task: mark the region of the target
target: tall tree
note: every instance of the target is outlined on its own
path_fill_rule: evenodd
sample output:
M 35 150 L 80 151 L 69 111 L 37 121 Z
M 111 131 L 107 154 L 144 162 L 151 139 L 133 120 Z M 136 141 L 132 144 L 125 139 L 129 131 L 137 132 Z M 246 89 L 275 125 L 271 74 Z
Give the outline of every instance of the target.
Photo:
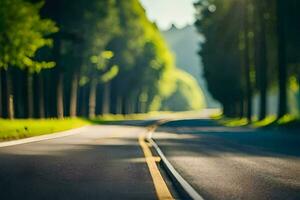
M 252 70 L 251 66 L 250 55 L 250 40 L 249 36 L 251 32 L 249 27 L 250 25 L 250 21 L 249 4 L 249 0 L 245 0 L 243 5 L 244 13 L 243 20 L 244 18 L 244 40 L 245 46 L 244 55 L 244 59 L 245 71 L 244 69 L 246 80 L 246 97 L 247 111 L 246 116 L 249 122 L 253 121 L 252 120 L 252 109 L 253 105 L 252 101 L 253 97 L 253 89 L 251 77 Z
M 285 33 L 285 19 L 284 21 L 285 13 L 285 8 L 286 4 L 285 1 L 281 0 L 277 0 L 277 23 L 278 43 L 278 77 L 279 83 L 278 81 L 279 87 L 279 101 L 278 114 L 278 118 L 280 118 L 284 116 L 288 112 L 287 107 L 287 75 L 286 58 L 286 54 Z
M 245 42 L 248 35 L 243 26 L 243 21 L 245 13 L 244 1 L 232 0 L 227 1 L 217 0 L 215 1 L 200 1 L 195 4 L 197 12 L 197 20 L 195 24 L 199 32 L 205 36 L 205 42 L 201 46 L 200 57 L 201 55 L 204 66 L 204 75 L 208 83 L 208 87 L 214 98 L 218 100 L 223 106 L 224 114 L 227 116 L 235 117 L 239 115 L 242 101 L 247 98 L 247 92 L 244 81 L 249 75 L 249 69 L 244 71 L 241 61 L 248 57 L 246 50 Z
M 8 109 L 13 116 L 13 106 L 15 106 L 16 117 L 57 117 L 62 118 L 69 115 L 73 117 L 79 115 L 93 117 L 100 113 L 145 112 L 151 110 L 166 110 L 174 108 L 174 101 L 183 109 L 200 108 L 201 96 L 195 95 L 191 98 L 190 93 L 199 93 L 200 89 L 193 84 L 192 78 L 177 70 L 170 52 L 156 25 L 147 19 L 145 11 L 138 0 L 130 0 L 126 1 L 116 0 L 91 1 L 79 0 L 72 2 L 68 0 L 46 0 L 41 12 L 42 18 L 49 18 L 55 21 L 60 31 L 52 35 L 53 41 L 53 48 L 41 48 L 33 54 L 19 60 L 21 64 L 11 63 L 5 67 L 1 65 L 2 71 L 9 72 L 3 74 L 1 83 L 9 83 L 2 86 L 3 92 L 1 93 L 6 115 Z M 51 45 L 52 41 L 48 35 L 58 29 L 52 30 L 54 23 L 44 22 L 46 30 L 42 33 L 40 42 Z M 26 5 L 38 5 L 38 11 L 42 4 L 33 4 L 27 2 L 39 2 L 39 0 L 26 0 Z M 13 0 L 11 5 L 16 5 L 19 10 L 21 0 Z M 54 63 L 46 62 L 41 60 L 54 60 L 57 67 L 53 68 Z M 30 30 L 41 30 L 36 26 L 30 26 Z M 188 78 L 187 84 L 182 81 L 182 77 Z M 183 102 L 173 100 L 174 98 L 183 99 Z M 17 33 L 21 29 L 17 28 L 13 30 Z M 10 49 L 13 45 L 5 43 Z M 11 95 L 5 95 L 5 100 L 2 93 L 7 93 Z M 19 52 L 19 48 L 11 52 Z M 11 102 L 15 96 L 15 104 Z M 200 103 L 192 103 L 192 99 Z M 8 5 L 11 1 L 5 0 Z M 11 61 L 16 62 L 14 57 Z
M 3 110 L 2 105 L 3 107 L 3 103 L 2 100 L 3 102 L 2 97 L 3 97 L 2 90 L 2 70 L 0 67 L 0 118 L 4 117 L 3 116 Z
M 255 1 L 256 7 L 256 18 L 258 22 L 257 24 L 255 37 L 256 39 L 255 50 L 256 64 L 258 84 L 259 96 L 259 119 L 262 120 L 266 117 L 267 113 L 267 102 L 268 78 L 268 72 L 269 66 L 267 55 L 267 34 L 266 25 L 268 21 L 267 20 L 267 15 L 266 2 L 257 0 Z
M 44 37 L 58 30 L 52 21 L 40 18 L 39 11 L 42 5 L 41 3 L 37 4 L 32 4 L 22 0 L 2 0 L 0 4 L 0 68 L 4 68 L 7 74 L 5 84 L 6 84 L 7 108 L 8 118 L 14 118 L 12 86 L 11 83 L 11 77 L 9 73 L 9 67 L 18 67 L 22 69 L 26 68 L 31 71 L 38 71 L 44 68 L 54 67 L 54 62 L 45 62 L 37 61 L 33 59 L 37 50 L 43 46 L 52 44 L 52 40 Z
M 109 60 L 113 57 L 113 52 L 109 51 L 104 51 L 98 56 L 93 56 L 90 58 L 92 64 L 90 70 L 92 69 L 90 76 L 90 88 L 89 109 L 89 117 L 91 118 L 95 117 L 96 113 L 96 105 L 97 87 L 98 83 L 102 82 L 108 84 L 109 81 L 118 75 L 119 67 L 115 65 L 113 66 L 109 66 L 108 64 Z M 106 88 L 104 92 L 106 92 L 105 96 L 106 100 L 105 99 L 104 103 L 108 104 L 107 101 L 109 101 L 109 91 L 107 91 L 111 88 Z M 105 109 L 109 110 L 108 108 Z

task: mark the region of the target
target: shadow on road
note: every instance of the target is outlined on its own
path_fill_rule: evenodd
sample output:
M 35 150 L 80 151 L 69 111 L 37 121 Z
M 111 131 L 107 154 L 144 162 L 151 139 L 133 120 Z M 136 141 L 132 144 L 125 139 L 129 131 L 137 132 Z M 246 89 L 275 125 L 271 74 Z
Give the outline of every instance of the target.
M 189 119 L 183 120 L 172 121 L 164 124 L 157 129 L 155 135 L 159 143 L 171 144 L 176 146 L 176 148 L 182 148 L 183 151 L 199 151 L 199 149 L 204 149 L 207 154 L 212 156 L 217 155 L 221 155 L 227 152 L 239 154 L 245 154 L 261 156 L 275 156 L 272 154 L 280 154 L 277 156 L 300 156 L 300 135 L 286 129 L 284 130 L 260 129 L 254 129 L 247 127 L 225 127 L 217 123 L 217 121 L 208 119 Z M 164 137 L 161 133 L 168 133 L 168 136 Z
M 180 120 L 169 122 L 159 127 L 153 135 L 154 139 L 169 160 L 180 174 L 206 199 L 279 199 L 299 199 L 300 195 L 300 175 L 299 171 L 300 163 L 300 135 L 288 130 L 260 129 L 252 129 L 248 127 L 226 127 L 219 125 L 216 121 L 203 119 L 191 119 L 187 120 Z
M 217 127 L 221 126 L 217 123 L 217 121 L 209 119 L 180 119 L 182 120 L 178 120 L 167 122 L 161 125 L 161 127 L 203 127 L 201 126 L 210 127 Z
M 63 139 L 23 145 L 15 147 L 7 148 L 7 152 L 3 150 L 0 153 L 1 164 L 0 165 L 0 183 L 1 199 L 62 199 L 121 199 L 132 199 L 136 198 L 141 199 L 146 195 L 146 199 L 153 199 L 155 192 L 151 180 L 150 174 L 147 173 L 147 167 L 144 160 L 143 153 L 134 138 L 120 138 L 123 144 L 118 144 L 119 139 L 115 137 L 113 138 L 99 139 L 99 144 L 82 144 L 75 140 L 72 142 L 62 142 Z

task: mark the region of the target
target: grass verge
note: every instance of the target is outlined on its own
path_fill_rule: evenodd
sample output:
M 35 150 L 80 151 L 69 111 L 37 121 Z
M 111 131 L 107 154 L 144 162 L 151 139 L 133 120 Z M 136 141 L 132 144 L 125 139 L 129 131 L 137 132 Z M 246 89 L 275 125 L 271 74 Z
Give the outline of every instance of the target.
M 262 120 L 260 120 L 254 119 L 250 124 L 246 118 L 227 118 L 223 117 L 219 119 L 217 119 L 219 122 L 221 124 L 228 127 L 238 127 L 247 126 L 255 128 L 292 128 L 290 129 L 300 128 L 300 118 L 292 115 L 286 115 L 279 119 L 277 119 L 277 117 L 273 115 L 271 115 Z
M 112 122 L 128 120 L 140 120 L 154 116 L 162 114 L 163 113 L 153 112 L 154 113 L 143 114 L 121 115 L 103 115 L 91 120 L 80 118 L 51 119 L 16 119 L 14 120 L 0 119 L 0 142 L 25 138 L 42 135 L 54 133 L 81 127 L 86 125 L 95 124 L 109 124 Z M 163 114 L 169 114 L 168 112 Z
M 78 118 L 68 118 L 64 119 L 20 119 L 12 120 L 0 119 L 0 141 L 5 141 L 25 138 L 35 136 L 53 133 L 61 131 L 70 130 L 68 129 L 78 128 L 91 123 L 90 121 Z
M 220 124 L 228 127 L 239 127 L 249 125 L 248 120 L 245 118 L 219 118 L 221 119 L 217 119 Z

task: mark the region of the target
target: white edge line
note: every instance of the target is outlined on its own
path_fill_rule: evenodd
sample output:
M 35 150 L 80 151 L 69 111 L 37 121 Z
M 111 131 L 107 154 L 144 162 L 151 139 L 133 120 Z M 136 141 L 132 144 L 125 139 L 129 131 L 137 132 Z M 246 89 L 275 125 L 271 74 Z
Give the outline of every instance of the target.
M 83 130 L 88 127 L 90 126 L 88 125 L 81 127 L 64 131 L 59 132 L 55 133 L 51 133 L 43 135 L 31 137 L 23 139 L 16 140 L 4 142 L 0 142 L 0 148 L 5 147 L 13 146 L 18 145 L 29 143 L 42 141 L 47 140 L 64 137 L 80 133 Z
M 171 174 L 185 191 L 189 196 L 191 199 L 198 200 L 204 200 L 204 198 L 188 183 L 175 169 L 172 165 L 167 159 L 159 147 L 152 138 L 152 136 L 153 132 L 151 130 L 148 135 L 147 139 L 155 149 L 159 155 L 161 159 L 164 163 L 165 165 L 168 169 Z

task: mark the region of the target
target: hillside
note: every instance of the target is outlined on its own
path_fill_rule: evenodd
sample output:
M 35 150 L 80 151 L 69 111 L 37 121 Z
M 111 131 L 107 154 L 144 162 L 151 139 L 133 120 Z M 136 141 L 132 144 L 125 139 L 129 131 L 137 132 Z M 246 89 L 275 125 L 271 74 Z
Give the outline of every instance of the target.
M 205 80 L 202 74 L 202 66 L 200 58 L 198 55 L 199 47 L 199 43 L 202 39 L 191 24 L 181 29 L 179 29 L 173 26 L 167 31 L 161 31 L 166 40 L 176 59 L 176 65 L 181 69 L 187 72 L 193 76 L 197 81 L 202 89 L 206 99 L 207 105 L 210 108 L 215 107 L 219 107 L 219 104 L 214 100 L 212 98 L 208 90 L 207 89 Z

